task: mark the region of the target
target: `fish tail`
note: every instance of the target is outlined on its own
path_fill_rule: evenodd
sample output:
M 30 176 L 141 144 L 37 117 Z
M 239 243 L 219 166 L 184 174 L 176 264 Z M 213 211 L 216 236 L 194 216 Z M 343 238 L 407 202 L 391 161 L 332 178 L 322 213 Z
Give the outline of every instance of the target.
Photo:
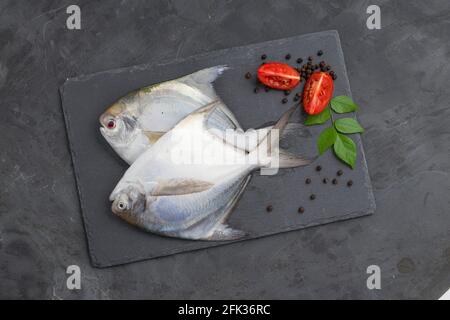
M 279 147 L 280 138 L 283 136 L 285 130 L 293 130 L 293 128 L 298 126 L 289 125 L 288 121 L 297 109 L 298 105 L 294 105 L 284 113 L 268 132 L 265 139 L 262 140 L 257 149 L 258 152 L 266 151 L 266 158 L 262 157 L 261 166 L 263 168 L 291 168 L 308 165 L 313 161 L 302 156 L 293 154 Z M 264 148 L 268 148 L 265 151 Z

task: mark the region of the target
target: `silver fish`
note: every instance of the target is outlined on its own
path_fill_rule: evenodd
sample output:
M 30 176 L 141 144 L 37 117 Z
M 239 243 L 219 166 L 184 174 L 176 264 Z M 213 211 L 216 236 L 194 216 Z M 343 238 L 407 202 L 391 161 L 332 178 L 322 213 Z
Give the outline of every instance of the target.
M 133 163 L 141 154 L 149 148 L 165 133 L 174 127 L 174 125 L 190 113 L 211 102 L 218 99 L 217 95 L 213 87 L 213 82 L 228 68 L 224 66 L 216 66 L 201 70 L 181 78 L 145 87 L 130 93 L 113 104 L 99 118 L 101 134 L 121 158 L 129 164 Z M 223 103 L 221 107 L 231 120 L 231 128 L 241 128 L 234 115 Z
M 155 143 L 151 149 L 147 151 L 131 165 L 110 195 L 113 213 L 131 223 L 156 234 L 187 239 L 220 241 L 240 239 L 247 233 L 229 227 L 225 222 L 243 191 L 252 171 L 270 165 L 272 160 L 271 153 L 258 158 L 257 162 L 248 161 L 252 155 L 259 154 L 263 145 L 267 148 L 262 142 L 269 140 L 270 132 L 266 130 L 266 134 L 262 140 L 256 135 L 254 139 L 260 139 L 255 143 L 249 143 L 252 147 L 247 149 L 244 145 L 234 146 L 231 139 L 223 139 L 222 130 L 228 126 L 224 124 L 233 122 L 223 110 L 222 102 L 216 101 L 188 115 Z M 203 154 L 207 146 L 211 158 L 209 162 L 179 162 L 177 157 L 174 157 L 174 150 Z M 308 160 L 281 152 L 280 157 L 280 167 L 294 167 L 309 164 Z M 194 148 L 178 137 L 194 131 L 206 142 L 200 148 Z M 272 128 L 282 131 L 286 126 L 289 118 L 295 110 L 295 107 L 288 110 Z M 231 158 L 235 160 L 231 164 L 223 160 Z M 236 129 L 237 137 L 243 134 Z

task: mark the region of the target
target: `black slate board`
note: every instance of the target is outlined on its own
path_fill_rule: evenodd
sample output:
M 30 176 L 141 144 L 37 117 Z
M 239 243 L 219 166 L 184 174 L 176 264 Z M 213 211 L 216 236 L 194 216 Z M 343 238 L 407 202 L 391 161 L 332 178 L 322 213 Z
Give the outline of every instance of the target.
M 286 52 L 292 55 L 291 65 L 295 65 L 296 58 L 312 55 L 318 63 L 322 58 L 331 64 L 338 77 L 335 83 L 335 95 L 351 95 L 338 33 L 333 30 L 212 52 L 163 64 L 151 64 L 119 69 L 68 79 L 61 88 L 62 105 L 64 113 L 83 217 L 92 262 L 95 267 L 105 267 L 226 244 L 226 242 L 212 242 L 181 240 L 161 237 L 143 231 L 124 222 L 111 213 L 108 196 L 128 166 L 119 158 L 103 139 L 99 131 L 98 118 L 108 105 L 130 91 L 151 84 L 176 78 L 206 67 L 222 64 L 226 64 L 232 68 L 216 81 L 215 87 L 219 95 L 234 113 L 244 129 L 258 127 L 279 117 L 293 103 L 281 104 L 283 93 L 274 91 L 254 93 L 255 81 L 243 79 L 246 71 L 255 71 L 261 62 L 260 57 L 262 53 L 268 54 L 269 60 L 283 61 Z M 306 168 L 282 170 L 277 176 L 261 176 L 255 174 L 229 220 L 229 225 L 250 232 L 250 239 L 361 216 L 373 213 L 376 208 L 360 136 L 353 135 L 358 148 L 358 157 L 355 170 L 350 170 L 335 159 L 332 153 L 328 152 Z M 300 134 L 282 142 L 282 146 L 287 147 L 293 152 L 311 155 L 316 153 L 315 141 L 323 126 L 305 128 Z M 320 182 L 323 177 L 334 178 L 338 169 L 345 171 L 337 186 Z M 298 112 L 293 117 L 296 122 L 303 122 L 302 113 Z M 350 178 L 355 182 L 350 190 L 344 183 Z M 320 48 L 326 53 L 319 58 L 314 55 Z M 306 177 L 312 178 L 313 184 L 305 185 L 304 181 Z M 296 213 L 299 206 L 305 207 L 306 211 L 302 214 Z M 318 197 L 314 202 L 308 199 L 312 192 Z M 274 210 L 268 214 L 265 209 L 270 203 Z M 316 173 L 315 168 L 319 164 L 324 168 Z

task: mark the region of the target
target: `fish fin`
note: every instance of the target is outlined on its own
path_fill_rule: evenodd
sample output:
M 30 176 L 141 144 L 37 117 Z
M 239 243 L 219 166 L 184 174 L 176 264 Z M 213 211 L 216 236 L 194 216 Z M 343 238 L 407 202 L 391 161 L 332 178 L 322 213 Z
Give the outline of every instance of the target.
M 212 67 L 203 69 L 183 77 L 178 80 L 198 89 L 206 94 L 213 99 L 217 98 L 217 95 L 213 87 L 213 82 L 225 71 L 230 68 L 225 65 L 220 65 Z
M 278 164 L 279 168 L 292 168 L 296 167 L 305 166 L 311 163 L 312 161 L 301 156 L 293 154 L 285 150 L 280 148 L 279 151 L 279 157 Z
M 179 81 L 196 88 L 206 94 L 209 98 L 214 100 L 219 99 L 215 90 L 212 83 L 230 67 L 223 65 L 219 65 L 212 67 L 203 69 L 186 76 L 179 79 Z M 219 108 L 225 113 L 232 123 L 232 127 L 240 128 L 240 124 L 232 113 L 225 104 L 221 104 Z
M 200 180 L 192 179 L 166 179 L 156 181 L 156 187 L 150 192 L 154 196 L 164 196 L 179 195 L 195 193 L 200 192 L 207 190 L 215 184 L 209 182 Z
M 144 133 L 147 137 L 150 143 L 153 144 L 161 138 L 166 132 L 150 131 L 144 131 Z
M 248 235 L 249 234 L 241 230 L 231 228 L 227 225 L 221 224 L 217 226 L 212 235 L 208 237 L 208 240 L 213 241 L 227 241 L 240 239 Z

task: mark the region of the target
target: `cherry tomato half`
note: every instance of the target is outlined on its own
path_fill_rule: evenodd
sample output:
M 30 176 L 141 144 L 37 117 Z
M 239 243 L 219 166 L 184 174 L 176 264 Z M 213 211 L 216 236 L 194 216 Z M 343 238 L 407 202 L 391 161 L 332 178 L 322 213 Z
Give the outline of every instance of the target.
M 326 107 L 329 103 L 332 97 L 334 86 L 333 80 L 331 76 L 327 73 L 323 72 L 314 72 L 307 81 L 304 87 L 303 92 L 303 104 L 304 108 L 307 113 L 312 115 L 321 113 Z
M 258 69 L 257 75 L 260 82 L 269 87 L 276 89 L 282 90 L 286 90 L 294 88 L 300 81 L 300 75 L 295 69 L 284 63 L 270 62 L 261 65 Z

